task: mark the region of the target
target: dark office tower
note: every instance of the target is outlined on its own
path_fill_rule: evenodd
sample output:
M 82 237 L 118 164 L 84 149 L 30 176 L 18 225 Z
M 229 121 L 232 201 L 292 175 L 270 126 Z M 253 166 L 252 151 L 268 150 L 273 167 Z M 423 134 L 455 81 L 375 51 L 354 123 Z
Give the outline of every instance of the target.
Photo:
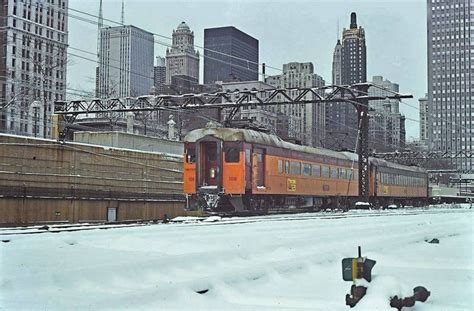
M 259 41 L 234 27 L 230 26 L 228 27 L 212 28 L 204 30 L 204 46 L 205 50 L 204 67 L 204 84 L 214 83 L 216 81 L 222 81 L 226 82 L 233 81 L 258 81 Z
M 353 84 L 367 81 L 366 74 L 366 53 L 365 32 L 362 27 L 357 28 L 356 13 L 352 12 L 351 15 L 351 20 L 350 29 L 343 29 L 342 48 L 342 84 Z
M 469 156 L 472 151 L 473 144 L 474 120 L 474 39 L 474 0 L 427 0 L 427 10 L 428 82 L 428 150 L 457 154 L 458 158 L 451 163 L 458 171 L 472 172 L 474 159 Z
M 155 91 L 158 95 L 163 93 L 163 87 L 166 83 L 166 65 L 165 58 L 159 56 L 157 57 L 156 58 L 156 65 L 154 68 L 154 83 Z
M 343 29 L 342 38 L 342 43 L 339 39 L 334 49 L 333 60 L 333 84 L 339 84 L 348 85 L 362 82 L 366 82 L 366 53 L 365 32 L 362 27 L 357 27 L 356 13 L 352 12 L 351 15 L 350 29 Z M 326 106 L 326 130 L 325 147 L 336 150 L 355 150 L 357 138 L 357 114 L 354 106 L 348 103 L 342 102 L 340 103 L 331 103 Z

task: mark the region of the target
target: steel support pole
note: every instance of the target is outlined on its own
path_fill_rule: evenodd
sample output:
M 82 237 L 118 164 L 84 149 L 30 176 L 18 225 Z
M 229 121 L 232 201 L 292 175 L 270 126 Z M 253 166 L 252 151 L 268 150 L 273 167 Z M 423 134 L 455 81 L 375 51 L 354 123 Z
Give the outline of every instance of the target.
M 369 118 L 368 114 L 369 110 L 368 99 L 365 98 L 360 98 L 356 100 L 358 103 L 357 107 L 359 133 L 358 138 L 358 146 L 357 150 L 359 163 L 359 200 L 365 202 L 369 202 L 369 150 L 368 146 L 369 130 Z M 367 94 L 368 89 L 368 85 L 357 85 L 356 87 L 357 91 L 362 92 L 359 94 L 363 97 Z

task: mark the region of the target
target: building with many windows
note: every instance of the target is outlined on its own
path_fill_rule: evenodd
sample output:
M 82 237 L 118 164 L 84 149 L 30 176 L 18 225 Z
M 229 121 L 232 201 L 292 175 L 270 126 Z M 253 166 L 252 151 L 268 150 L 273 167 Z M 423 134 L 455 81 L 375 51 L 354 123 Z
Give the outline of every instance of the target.
M 98 81 L 98 94 L 100 98 L 139 96 L 149 93 L 154 82 L 153 75 L 154 41 L 153 34 L 132 25 L 127 25 L 123 26 L 100 28 L 100 35 Z
M 68 20 L 67 14 L 68 0 L 34 0 L 28 1 L 4 0 L 0 3 L 0 40 L 2 44 L 0 51 L 0 131 L 9 133 L 42 137 L 51 137 L 51 113 L 53 112 L 55 100 L 64 100 L 66 95 L 66 72 L 67 68 Z
M 231 81 L 257 81 L 259 78 L 258 72 L 259 50 L 259 41 L 247 34 L 234 27 L 230 26 L 228 27 L 211 28 L 204 30 L 204 83 L 209 84 L 218 81 L 228 82 Z
M 428 122 L 429 124 L 428 115 L 428 106 L 429 108 L 428 100 L 428 96 L 426 93 L 425 97 L 421 98 L 418 99 L 419 103 L 419 116 L 420 122 L 419 135 L 419 139 L 420 143 L 426 145 L 428 141 Z
M 181 22 L 178 26 L 176 30 L 173 30 L 172 37 L 172 46 L 166 50 L 166 84 L 173 84 L 173 76 L 175 80 L 179 80 L 185 83 L 199 84 L 199 52 L 194 49 L 194 32 L 191 31 L 189 27 L 185 22 Z
M 166 83 L 166 65 L 165 58 L 159 56 L 157 57 L 156 58 L 156 65 L 154 68 L 154 81 L 155 93 L 160 95 L 163 91 L 163 87 Z
M 323 140 L 325 136 L 325 106 L 321 103 L 312 103 L 314 104 L 296 105 L 279 105 L 276 112 L 287 116 L 288 120 L 288 138 L 300 142 L 305 145 L 314 146 L 321 146 Z M 275 88 L 311 88 L 324 86 L 325 82 L 322 77 L 314 73 L 314 65 L 310 62 L 304 63 L 293 62 L 283 65 L 283 73 L 280 75 L 266 77 L 264 81 Z M 317 99 L 314 94 L 308 93 L 301 99 Z M 298 95 L 297 90 L 289 90 L 290 94 L 294 99 Z M 275 100 L 286 100 L 279 95 Z
M 406 140 L 405 121 L 405 117 L 400 113 L 399 108 L 400 100 L 396 99 L 383 99 L 381 100 L 371 100 L 369 103 L 370 112 L 369 113 L 369 148 L 378 152 L 387 152 L 404 149 Z M 368 92 L 370 96 L 391 96 L 395 92 L 399 93 L 399 85 L 381 77 L 383 76 L 373 76 L 372 83 L 380 87 L 369 87 Z
M 367 81 L 366 72 L 366 47 L 365 32 L 364 28 L 357 26 L 356 13 L 351 13 L 351 21 L 349 29 L 343 28 L 342 41 L 338 40 L 333 53 L 333 84 L 341 85 L 339 84 L 349 85 Z M 345 149 L 354 150 L 356 144 L 358 127 L 356 110 L 354 106 L 346 102 L 339 102 L 335 103 L 328 103 L 326 106 L 326 132 L 325 147 L 337 150 L 341 150 Z
M 278 122 L 277 106 L 249 106 L 247 107 L 241 107 L 236 115 L 235 114 L 234 120 L 248 121 L 248 122 L 256 125 L 268 130 L 270 132 L 278 135 L 279 134 L 284 136 L 284 133 L 280 132 L 278 126 L 277 128 Z M 270 91 L 274 87 L 261 81 L 243 81 L 241 82 L 227 82 L 221 84 L 222 91 L 227 92 L 250 91 L 265 91 L 260 93 L 259 94 L 259 98 L 263 100 L 269 97 Z M 231 100 L 239 100 L 235 95 L 231 95 Z
M 428 89 L 428 131 L 429 149 L 434 151 L 447 152 L 458 154 L 458 158 L 453 160 L 453 165 L 460 171 L 472 172 L 474 159 L 469 154 L 473 151 L 474 112 L 473 108 L 474 100 L 474 84 L 473 80 L 474 66 L 474 2 L 470 0 L 427 0 Z

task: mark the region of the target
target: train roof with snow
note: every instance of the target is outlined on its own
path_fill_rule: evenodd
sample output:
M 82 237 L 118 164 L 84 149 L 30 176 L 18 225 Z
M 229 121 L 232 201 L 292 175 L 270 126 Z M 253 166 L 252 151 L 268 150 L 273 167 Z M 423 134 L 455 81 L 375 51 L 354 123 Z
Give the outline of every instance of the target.
M 249 129 L 235 128 L 205 127 L 207 128 L 197 129 L 189 132 L 184 139 L 185 142 L 193 143 L 206 136 L 211 136 L 223 141 L 232 142 L 245 142 L 269 146 L 316 155 L 330 157 L 348 161 L 354 161 L 357 165 L 358 157 L 357 153 L 347 152 L 339 152 L 318 147 L 312 147 L 295 144 L 285 141 L 276 135 L 270 134 Z M 384 167 L 396 169 L 407 170 L 423 173 L 426 172 L 423 168 L 413 166 L 409 166 L 393 163 L 382 159 L 370 157 L 370 162 L 380 167 Z

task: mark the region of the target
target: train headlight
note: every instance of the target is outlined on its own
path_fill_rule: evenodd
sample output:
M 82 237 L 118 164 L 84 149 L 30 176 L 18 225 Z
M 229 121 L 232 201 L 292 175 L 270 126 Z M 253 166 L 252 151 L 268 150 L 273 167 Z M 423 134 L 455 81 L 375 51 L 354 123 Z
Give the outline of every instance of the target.
M 210 176 L 211 178 L 215 178 L 216 172 L 217 171 L 213 168 L 211 168 L 210 171 Z

